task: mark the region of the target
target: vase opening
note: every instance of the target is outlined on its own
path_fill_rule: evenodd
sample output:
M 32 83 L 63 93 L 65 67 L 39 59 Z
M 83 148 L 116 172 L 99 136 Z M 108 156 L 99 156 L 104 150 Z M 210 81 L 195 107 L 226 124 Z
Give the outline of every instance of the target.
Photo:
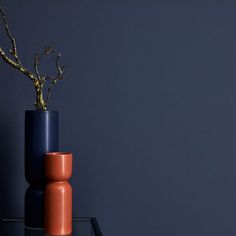
M 68 152 L 49 152 L 45 153 L 46 156 L 55 157 L 63 155 L 69 155 L 72 153 Z

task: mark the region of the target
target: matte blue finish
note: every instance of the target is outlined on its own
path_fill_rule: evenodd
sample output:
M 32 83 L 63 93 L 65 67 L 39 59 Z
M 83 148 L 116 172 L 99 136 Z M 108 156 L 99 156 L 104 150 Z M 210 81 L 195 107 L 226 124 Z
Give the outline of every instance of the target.
M 42 186 L 30 186 L 25 193 L 25 224 L 27 227 L 38 228 L 43 228 L 44 224 L 44 187 Z
M 44 186 L 45 182 L 44 167 L 44 154 L 47 152 L 51 152 L 58 151 L 58 111 L 26 111 L 25 114 L 25 176 L 27 181 L 30 185 L 25 194 L 25 225 L 34 228 L 43 227 L 44 205 Z
M 44 173 L 44 165 L 43 158 L 45 152 L 58 151 L 58 111 L 26 111 L 25 114 L 25 173 L 26 179 L 29 184 L 42 184 L 45 182 Z

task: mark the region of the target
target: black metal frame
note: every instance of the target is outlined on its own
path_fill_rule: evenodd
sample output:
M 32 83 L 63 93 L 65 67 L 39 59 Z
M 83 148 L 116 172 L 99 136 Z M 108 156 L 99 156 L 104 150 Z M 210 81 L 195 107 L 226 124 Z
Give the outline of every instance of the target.
M 98 223 L 96 217 L 73 217 L 73 221 L 86 222 L 90 222 L 91 225 L 96 236 L 102 236 L 102 234 Z M 1 218 L 0 220 L 4 222 L 4 221 L 11 222 L 11 221 L 20 222 L 24 221 L 24 218 Z
M 88 222 L 88 220 L 91 224 L 94 231 L 96 235 L 97 236 L 102 236 L 102 234 L 96 218 L 97 217 L 73 217 L 74 222 L 75 221 L 79 221 L 82 222 L 84 221 Z

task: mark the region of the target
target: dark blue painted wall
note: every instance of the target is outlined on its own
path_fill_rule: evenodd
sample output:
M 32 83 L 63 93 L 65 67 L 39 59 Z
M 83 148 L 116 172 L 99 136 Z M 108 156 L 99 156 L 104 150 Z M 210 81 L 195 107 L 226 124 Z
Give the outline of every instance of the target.
M 188 0 L 177 1 L 133 0 L 100 1 L 90 0 L 50 0 L 44 1 L 26 0 L 22 1 L 4 0 L 3 4 L 9 20 L 10 27 L 16 38 L 21 59 L 27 66 L 31 67 L 34 52 L 49 43 L 63 52 L 63 60 L 70 70 L 68 78 L 57 85 L 54 89 L 50 105 L 51 109 L 60 111 L 60 138 L 61 150 L 74 152 L 74 174 L 71 182 L 74 188 L 74 216 L 86 216 L 93 215 L 97 217 L 105 236 L 139 236 L 148 235 L 183 236 L 236 235 L 236 229 L 236 32 L 236 2 L 228 0 L 224 1 Z M 1 179 L 0 199 L 2 204 L 1 216 L 23 216 L 23 197 L 26 186 L 23 168 L 24 110 L 33 108 L 34 93 L 31 82 L 1 61 L 0 66 L 0 137 Z M 6 47 L 9 42 L 0 28 L 0 45 Z M 54 69 L 53 65 L 45 63 L 45 70 Z

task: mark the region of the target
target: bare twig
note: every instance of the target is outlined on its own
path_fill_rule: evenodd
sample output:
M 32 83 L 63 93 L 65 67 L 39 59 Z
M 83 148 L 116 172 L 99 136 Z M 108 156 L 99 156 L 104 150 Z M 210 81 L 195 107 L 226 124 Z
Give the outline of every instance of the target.
M 27 76 L 36 84 L 37 84 L 36 79 L 34 75 L 34 74 L 27 69 L 21 65 L 20 65 L 9 58 L 2 49 L 1 47 L 0 50 L 0 55 L 4 61 L 13 67 L 20 71 Z
M 39 58 L 38 53 L 35 53 L 34 62 L 34 69 L 38 80 L 40 80 L 40 75 L 38 70 Z
M 12 49 L 9 49 L 9 51 L 14 57 L 16 61 L 20 66 L 21 64 L 21 63 L 18 57 L 16 45 L 16 42 L 14 38 L 11 34 L 9 29 L 6 17 L 4 11 L 2 7 L 0 7 L 0 12 L 2 16 L 2 18 L 4 25 L 6 33 L 10 40 L 12 45 Z
M 45 56 L 47 56 L 53 54 L 55 52 L 53 48 L 50 46 L 45 46 L 43 53 L 40 55 L 37 53 L 35 53 L 34 60 L 34 69 L 37 76 L 38 80 L 40 80 L 44 81 L 46 78 L 47 77 L 40 76 L 39 69 L 38 69 L 41 59 Z
M 48 103 L 48 101 L 51 95 L 51 91 L 53 87 L 58 81 L 59 80 L 64 79 L 65 67 L 65 65 L 61 66 L 59 64 L 59 60 L 61 56 L 61 53 L 58 54 L 58 55 L 54 57 L 56 67 L 58 72 L 56 76 L 57 77 L 48 77 L 46 78 L 51 80 L 50 86 L 49 84 L 47 95 L 46 98 L 46 103 Z
M 3 22 L 6 33 L 12 44 L 12 49 L 8 50 L 14 58 L 14 60 L 7 56 L 6 52 L 0 47 L 0 56 L 5 62 L 21 72 L 31 79 L 33 83 L 36 93 L 36 100 L 34 104 L 37 110 L 46 110 L 49 98 L 51 94 L 51 91 L 53 87 L 59 80 L 64 78 L 64 70 L 65 66 L 60 66 L 58 62 L 61 54 L 55 55 L 54 49 L 50 46 L 45 46 L 43 53 L 40 55 L 37 53 L 35 53 L 34 60 L 34 73 L 33 73 L 22 65 L 19 59 L 17 51 L 16 42 L 13 36 L 11 35 L 5 14 L 1 6 L 0 7 L 0 17 L 2 17 Z M 54 77 L 50 76 L 46 76 L 40 75 L 39 69 L 39 65 L 41 60 L 44 56 L 50 56 L 51 54 L 54 58 L 57 70 L 57 75 Z M 45 88 L 45 85 L 47 80 L 51 80 L 47 93 L 46 97 L 42 96 Z
M 0 46 L 0 55 L 4 61 L 16 69 L 20 71 L 27 76 L 34 82 L 35 86 L 37 86 L 37 82 L 35 77 L 33 73 L 23 66 L 22 65 L 18 57 L 16 45 L 15 39 L 12 36 L 10 32 L 5 14 L 3 9 L 0 5 L 0 14 L 2 18 L 4 25 L 4 26 L 6 33 L 10 40 L 13 48 L 8 51 L 14 56 L 15 60 L 15 61 L 8 57 L 3 49 Z

